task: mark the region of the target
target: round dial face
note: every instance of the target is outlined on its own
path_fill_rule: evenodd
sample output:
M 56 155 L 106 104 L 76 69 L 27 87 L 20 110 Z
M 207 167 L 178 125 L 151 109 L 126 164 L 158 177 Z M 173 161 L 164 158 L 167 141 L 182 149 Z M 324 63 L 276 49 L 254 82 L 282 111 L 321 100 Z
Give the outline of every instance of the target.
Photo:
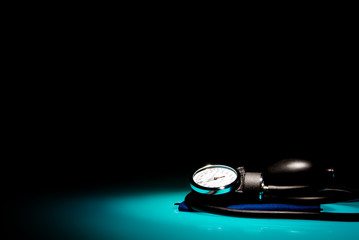
M 204 167 L 195 172 L 193 176 L 193 182 L 199 186 L 201 187 L 208 188 L 219 188 L 217 189 L 223 188 L 231 184 L 237 180 L 238 176 L 237 172 L 232 168 L 227 166 L 221 165 L 211 165 Z

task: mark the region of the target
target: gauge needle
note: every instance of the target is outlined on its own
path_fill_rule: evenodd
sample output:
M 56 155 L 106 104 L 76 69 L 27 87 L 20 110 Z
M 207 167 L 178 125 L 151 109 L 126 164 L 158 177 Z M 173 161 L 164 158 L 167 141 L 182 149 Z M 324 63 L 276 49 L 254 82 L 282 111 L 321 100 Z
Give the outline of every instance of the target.
M 214 180 L 218 180 L 217 179 L 225 177 L 226 176 L 222 176 L 220 177 L 214 177 Z

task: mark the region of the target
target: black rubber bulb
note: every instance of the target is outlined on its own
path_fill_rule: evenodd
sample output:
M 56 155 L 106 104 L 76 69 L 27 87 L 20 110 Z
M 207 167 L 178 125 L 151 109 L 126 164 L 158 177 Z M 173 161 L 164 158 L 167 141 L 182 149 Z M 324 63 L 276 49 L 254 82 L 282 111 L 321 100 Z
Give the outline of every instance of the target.
M 298 159 L 284 159 L 269 166 L 263 174 L 264 182 L 266 185 L 287 186 L 304 186 L 304 185 L 313 187 L 322 186 L 328 182 L 328 173 L 326 168 L 314 162 L 308 160 Z

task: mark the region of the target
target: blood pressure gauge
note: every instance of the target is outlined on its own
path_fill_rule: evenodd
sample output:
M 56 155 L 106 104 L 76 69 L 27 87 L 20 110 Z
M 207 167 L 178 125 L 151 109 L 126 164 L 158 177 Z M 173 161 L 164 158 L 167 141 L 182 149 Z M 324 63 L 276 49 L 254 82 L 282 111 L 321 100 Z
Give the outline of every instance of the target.
M 193 175 L 191 179 L 191 188 L 195 191 L 199 193 L 206 194 L 210 194 L 217 195 L 227 193 L 235 189 L 240 180 L 240 173 L 236 170 L 228 166 L 222 165 L 208 165 L 201 168 L 196 171 Z

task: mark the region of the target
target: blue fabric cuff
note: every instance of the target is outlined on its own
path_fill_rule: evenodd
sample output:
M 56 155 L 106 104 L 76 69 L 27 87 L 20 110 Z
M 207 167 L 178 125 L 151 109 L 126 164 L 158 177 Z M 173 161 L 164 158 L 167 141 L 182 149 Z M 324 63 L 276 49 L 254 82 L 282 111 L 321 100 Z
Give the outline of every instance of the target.
M 243 210 L 252 210 L 273 211 L 304 211 L 309 212 L 307 211 L 313 212 L 317 212 L 321 211 L 320 205 L 305 206 L 301 205 L 284 204 L 272 203 L 267 203 L 263 204 L 248 204 L 232 205 L 226 208 L 232 209 Z M 191 209 L 184 203 L 186 202 L 183 202 L 179 204 L 179 211 L 183 211 L 192 212 L 195 211 Z
M 304 211 L 308 212 L 309 211 L 318 212 L 321 210 L 319 205 L 306 206 L 302 205 L 283 204 L 273 203 L 267 203 L 263 204 L 248 204 L 232 205 L 226 208 L 232 209 L 245 210 L 253 210 L 274 211 Z
M 180 212 L 181 211 L 189 212 L 193 212 L 195 211 L 191 209 L 187 207 L 187 206 L 184 201 L 180 203 L 178 208 Z

